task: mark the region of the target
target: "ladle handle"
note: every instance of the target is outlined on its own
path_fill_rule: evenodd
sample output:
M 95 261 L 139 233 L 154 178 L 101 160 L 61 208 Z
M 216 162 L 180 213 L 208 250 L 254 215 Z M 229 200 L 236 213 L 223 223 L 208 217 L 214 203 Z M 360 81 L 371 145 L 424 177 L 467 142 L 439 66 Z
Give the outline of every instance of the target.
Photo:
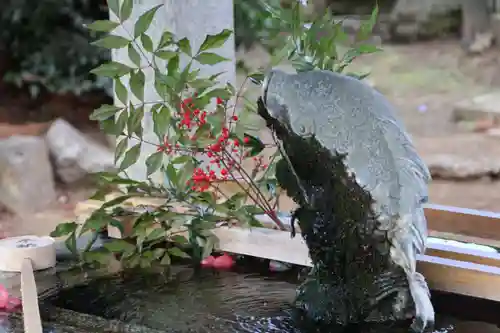
M 23 312 L 24 327 L 25 333 L 43 333 L 38 301 L 38 294 L 35 281 L 31 259 L 23 259 L 21 270 L 21 289 Z

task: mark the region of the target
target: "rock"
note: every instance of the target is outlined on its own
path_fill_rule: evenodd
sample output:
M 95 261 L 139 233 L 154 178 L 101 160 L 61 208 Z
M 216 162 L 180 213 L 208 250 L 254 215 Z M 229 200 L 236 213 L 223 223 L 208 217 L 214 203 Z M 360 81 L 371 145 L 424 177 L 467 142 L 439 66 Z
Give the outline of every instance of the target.
M 66 183 L 71 183 L 80 180 L 90 173 L 99 172 L 109 170 L 114 168 L 114 155 L 112 151 L 98 144 L 85 136 L 67 122 L 61 119 L 57 119 L 50 127 L 46 134 L 46 141 L 52 157 L 53 157 L 57 175 Z
M 434 179 L 447 179 L 460 180 L 484 178 L 497 177 L 500 173 L 500 146 L 497 139 L 484 134 L 474 133 L 469 133 L 465 134 L 460 134 L 450 135 L 443 137 L 418 137 L 414 138 L 417 149 L 421 154 L 423 159 L 429 168 Z
M 461 0 L 398 0 L 391 13 L 391 38 L 415 40 L 419 37 L 435 37 L 460 28 L 460 16 Z
M 40 211 L 48 206 L 56 200 L 56 195 L 54 184 L 53 175 L 48 152 L 46 144 L 42 138 L 33 136 L 14 136 L 0 141 L 0 201 L 7 207 L 14 212 L 21 215 L 32 212 Z
M 435 155 L 427 156 L 425 160 L 433 178 L 438 179 L 471 179 L 480 178 L 486 176 L 495 176 L 500 175 L 500 159 L 495 160 L 491 160 L 490 156 L 486 156 L 482 159 L 469 159 L 463 156 L 459 156 L 451 154 L 439 154 Z
M 492 46 L 494 39 L 494 35 L 490 32 L 486 32 L 482 33 L 477 33 L 473 41 L 468 47 L 467 51 L 472 54 L 479 54 L 490 48 Z
M 467 121 L 475 121 L 487 119 L 500 124 L 500 93 L 491 93 L 489 94 L 481 95 L 476 97 L 458 102 L 454 107 L 452 115 L 452 119 L 454 122 Z

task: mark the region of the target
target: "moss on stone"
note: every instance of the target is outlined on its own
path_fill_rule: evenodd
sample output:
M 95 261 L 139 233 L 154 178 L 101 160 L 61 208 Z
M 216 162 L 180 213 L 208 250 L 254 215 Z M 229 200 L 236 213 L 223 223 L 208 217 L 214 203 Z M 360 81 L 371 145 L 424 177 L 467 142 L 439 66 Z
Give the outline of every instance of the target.
M 389 255 L 390 244 L 385 232 L 380 230 L 376 215 L 371 208 L 373 200 L 369 193 L 357 184 L 354 175 L 348 172 L 344 163 L 345 156 L 332 152 L 321 145 L 314 137 L 304 138 L 294 134 L 267 116 L 267 124 L 283 142 L 283 147 L 306 193 L 307 199 L 302 193 L 296 178 L 285 159 L 279 162 L 276 169 L 276 176 L 279 184 L 299 206 L 293 215 L 298 219 L 303 237 L 309 249 L 313 268 L 305 282 L 299 287 L 295 302 L 296 310 L 296 318 L 303 322 L 310 322 L 325 325 L 339 324 L 343 325 L 361 323 L 369 321 L 378 322 L 401 320 L 411 316 L 413 307 L 405 274 L 402 269 L 391 261 Z

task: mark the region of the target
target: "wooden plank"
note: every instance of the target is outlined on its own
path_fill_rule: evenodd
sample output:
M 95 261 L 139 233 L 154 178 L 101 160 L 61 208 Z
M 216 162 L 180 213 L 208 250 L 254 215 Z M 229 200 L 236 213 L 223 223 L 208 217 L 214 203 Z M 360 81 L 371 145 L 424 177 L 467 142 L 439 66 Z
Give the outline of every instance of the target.
M 500 303 L 500 268 L 470 263 L 449 259 L 424 255 L 419 257 L 417 268 L 425 277 L 431 289 L 496 301 Z
M 500 241 L 500 214 L 497 213 L 457 207 L 429 204 L 425 206 L 425 213 L 427 220 L 429 230 L 449 233 L 457 235 L 468 236 Z
M 431 243 L 429 243 L 427 248 L 426 255 L 431 256 L 444 258 L 473 263 L 483 265 L 500 268 L 500 254 L 495 252 L 487 252 L 479 250 L 450 245 Z
M 429 204 L 425 205 L 425 213 L 428 223 L 429 235 L 442 238 L 469 241 L 491 246 L 500 246 L 500 214 L 498 213 L 448 206 Z M 89 200 L 78 204 L 75 211 L 77 215 L 88 215 L 94 210 L 102 205 L 102 201 Z M 138 198 L 133 198 L 124 202 L 124 206 L 131 207 L 143 205 L 146 206 L 154 206 L 162 203 L 162 199 Z M 291 211 L 296 205 L 287 197 L 280 199 L 280 207 L 282 211 Z M 234 182 L 220 183 L 220 186 L 228 193 L 232 193 L 238 191 L 238 187 Z
M 483 238 L 478 237 L 468 236 L 446 232 L 442 232 L 431 230 L 429 230 L 428 236 L 431 237 L 443 239 L 448 240 L 452 240 L 465 243 L 469 243 L 487 246 L 495 248 L 500 248 L 500 240 L 496 240 Z

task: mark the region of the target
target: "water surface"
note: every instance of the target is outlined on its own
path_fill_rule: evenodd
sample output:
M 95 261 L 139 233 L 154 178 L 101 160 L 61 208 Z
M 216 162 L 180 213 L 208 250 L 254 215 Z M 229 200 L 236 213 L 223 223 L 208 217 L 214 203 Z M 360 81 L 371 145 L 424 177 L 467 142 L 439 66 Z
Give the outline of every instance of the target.
M 204 332 L 217 333 L 262 332 L 303 333 L 316 332 L 316 329 L 300 330 L 293 325 L 290 317 L 291 305 L 297 283 L 282 275 L 263 274 L 243 272 L 217 272 L 206 270 L 196 273 L 188 268 L 182 268 L 170 279 L 163 275 L 130 274 L 93 280 L 81 285 L 64 290 L 48 300 L 55 306 L 112 320 L 116 320 L 161 332 Z M 484 323 L 466 321 L 438 314 L 435 332 L 480 333 L 500 333 L 496 326 Z M 350 328 L 347 332 L 361 332 L 390 333 L 409 332 L 406 325 L 400 326 L 393 325 L 381 327 Z M 332 327 L 327 333 L 334 333 L 347 331 Z

